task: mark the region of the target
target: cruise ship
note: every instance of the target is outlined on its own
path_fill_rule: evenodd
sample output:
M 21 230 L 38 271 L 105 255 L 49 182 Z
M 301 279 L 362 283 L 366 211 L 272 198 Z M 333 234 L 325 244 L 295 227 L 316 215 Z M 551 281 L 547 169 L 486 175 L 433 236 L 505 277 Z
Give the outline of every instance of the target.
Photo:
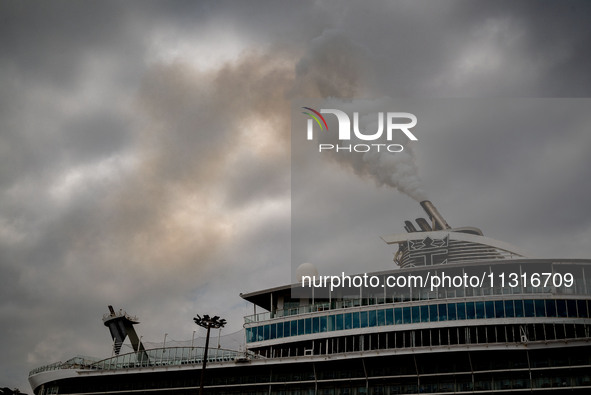
M 204 385 L 205 394 L 362 394 L 535 393 L 540 394 L 591 393 L 591 259 L 532 259 L 511 245 L 486 237 L 480 229 L 473 227 L 451 227 L 430 201 L 422 201 L 426 217 L 404 222 L 405 233 L 382 236 L 387 248 L 393 248 L 395 266 L 391 270 L 360 275 L 341 275 L 339 286 L 319 286 L 323 277 L 305 274 L 298 283 L 239 295 L 252 305 L 254 314 L 244 317 L 244 349 L 211 348 L 207 354 L 203 348 L 195 346 L 146 348 L 133 328 L 137 318 L 111 308 L 103 318 L 114 340 L 113 357 L 101 360 L 79 357 L 37 368 L 29 373 L 29 381 L 35 394 L 195 394 L 199 391 L 203 358 L 207 358 Z M 128 338 L 134 351 L 122 353 L 121 344 Z M 363 286 L 353 283 L 364 277 L 372 278 L 371 284 Z

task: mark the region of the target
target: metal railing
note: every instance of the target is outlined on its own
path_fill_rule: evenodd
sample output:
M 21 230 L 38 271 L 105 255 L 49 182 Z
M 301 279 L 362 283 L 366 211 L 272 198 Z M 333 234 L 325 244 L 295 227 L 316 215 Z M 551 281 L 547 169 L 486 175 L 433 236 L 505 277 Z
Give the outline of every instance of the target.
M 178 365 L 201 364 L 203 360 L 204 347 L 165 347 L 136 352 L 132 352 L 97 361 L 92 361 L 83 359 L 77 360 L 73 359 L 65 362 L 59 362 L 43 366 L 30 371 L 29 376 L 43 372 L 60 369 L 103 370 L 110 370 L 125 369 L 139 367 L 148 367 Z M 263 358 L 250 352 L 237 351 L 219 348 L 209 348 L 207 359 L 208 363 L 219 363 L 241 361 L 246 359 Z

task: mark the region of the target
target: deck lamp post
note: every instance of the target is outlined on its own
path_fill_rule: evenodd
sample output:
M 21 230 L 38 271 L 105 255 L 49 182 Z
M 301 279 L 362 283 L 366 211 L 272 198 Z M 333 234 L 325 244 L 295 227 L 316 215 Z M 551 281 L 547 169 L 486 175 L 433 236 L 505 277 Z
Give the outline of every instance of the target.
M 225 326 L 227 320 L 222 319 L 218 316 L 211 317 L 207 315 L 202 316 L 198 315 L 194 318 L 194 321 L 197 325 L 207 329 L 206 341 L 203 358 L 203 362 L 200 383 L 200 388 L 199 395 L 203 394 L 204 379 L 204 375 L 206 367 L 210 333 L 210 328 L 221 328 Z

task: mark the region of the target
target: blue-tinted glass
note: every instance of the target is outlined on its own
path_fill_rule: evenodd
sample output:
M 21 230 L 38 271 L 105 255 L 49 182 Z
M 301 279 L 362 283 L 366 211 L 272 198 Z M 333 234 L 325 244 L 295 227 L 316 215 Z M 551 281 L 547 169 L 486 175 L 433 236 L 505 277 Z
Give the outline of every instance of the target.
M 420 322 L 420 307 L 418 306 L 412 306 L 411 310 L 412 320 L 413 323 L 417 323 Z
M 301 319 L 299 320 L 298 321 L 298 335 L 301 335 L 305 334 L 304 321 L 305 320 Z
M 262 341 L 263 339 L 264 329 L 263 331 L 263 326 L 261 326 L 253 328 L 254 331 L 253 331 L 255 339 L 255 341 Z
M 543 317 L 546 315 L 545 310 L 545 305 L 544 300 L 540 299 L 536 299 L 535 302 L 536 317 Z
M 476 317 L 476 311 L 474 302 L 466 302 L 466 315 L 467 319 L 475 319 Z
M 559 317 L 567 317 L 567 312 L 566 301 L 564 300 L 556 300 L 557 309 L 557 313 Z
M 275 339 L 277 337 L 276 324 L 271 324 L 270 327 L 271 330 L 270 335 L 270 339 Z
M 366 311 L 362 311 L 361 313 L 360 311 L 360 316 L 361 328 L 364 328 L 368 326 L 368 318 L 367 313 Z
M 386 310 L 386 325 L 393 325 L 394 323 L 394 309 L 391 308 Z
M 326 332 L 327 330 L 327 318 L 326 316 L 322 316 L 321 318 L 320 316 L 320 332 Z
M 344 314 L 344 328 L 347 329 L 352 329 L 352 313 L 348 313 Z
M 457 308 L 457 319 L 460 320 L 465 320 L 466 318 L 466 307 L 465 303 L 458 303 L 456 304 Z
M 293 320 L 295 321 L 286 322 L 286 325 L 284 325 L 284 332 L 286 336 L 296 336 L 297 334 L 297 321 Z
M 285 336 L 283 335 L 284 329 L 284 324 L 282 323 L 278 323 L 277 326 L 277 338 L 282 338 Z
M 569 317 L 577 317 L 576 305 L 576 301 L 574 300 L 567 300 L 567 304 L 568 314 Z
M 549 317 L 557 317 L 556 308 L 555 300 L 551 299 L 547 300 L 545 300 L 546 310 L 548 318 Z
M 498 318 L 504 318 L 504 304 L 502 300 L 498 300 L 494 302 L 495 317 Z
M 485 314 L 486 318 L 494 318 L 494 302 L 492 301 L 486 301 L 485 304 Z
M 535 315 L 534 304 L 533 300 L 524 300 L 524 312 L 526 317 L 534 317 Z
M 266 340 L 268 340 L 269 339 L 270 331 L 269 325 L 264 325 L 264 335 L 263 339 Z
M 410 323 L 411 323 L 411 314 L 410 307 L 403 307 L 403 321 L 405 324 Z
M 505 316 L 508 317 L 513 317 L 515 316 L 514 305 L 512 300 L 506 300 L 505 302 L 504 300 Z
M 343 330 L 344 326 L 343 325 L 343 314 L 337 314 L 335 317 L 336 326 L 336 330 Z
M 429 306 L 425 305 L 421 306 L 420 305 L 421 318 L 421 322 L 429 322 Z
M 577 304 L 578 316 L 582 318 L 587 318 L 588 316 L 587 309 L 587 305 L 585 300 L 577 300 Z
M 447 319 L 447 305 L 445 304 L 440 304 L 438 305 L 439 317 L 439 321 L 446 321 Z
M 312 320 L 312 333 L 319 333 L 320 329 L 319 324 L 319 317 L 313 317 Z
M 377 320 L 376 311 L 374 310 L 372 310 L 368 312 L 369 314 L 369 325 L 370 327 L 374 327 L 377 326 Z
M 437 306 L 438 305 L 433 304 L 431 305 L 429 305 L 429 318 L 431 322 L 436 322 L 438 321 Z
M 476 308 L 476 318 L 480 319 L 485 318 L 485 313 L 484 302 L 475 302 Z
M 335 316 L 333 315 L 327 317 L 328 319 L 328 331 L 334 331 L 335 329 Z
M 253 333 L 252 328 L 246 328 L 246 336 L 247 342 L 252 342 L 253 340 Z
M 401 324 L 402 322 L 402 309 L 400 308 L 395 308 L 395 324 Z
M 524 312 L 523 301 L 521 300 L 516 300 L 514 301 L 515 313 L 515 317 L 524 317 Z
M 447 305 L 448 315 L 448 320 L 456 320 L 456 305 L 453 303 L 451 303 Z
M 385 310 L 382 309 L 377 311 L 377 316 L 378 326 L 382 326 L 385 325 Z
M 312 332 L 312 322 L 311 318 L 306 318 L 305 321 L 305 334 L 311 334 Z
M 354 328 L 358 328 L 360 327 L 360 323 L 359 312 L 356 312 L 352 313 L 352 327 Z

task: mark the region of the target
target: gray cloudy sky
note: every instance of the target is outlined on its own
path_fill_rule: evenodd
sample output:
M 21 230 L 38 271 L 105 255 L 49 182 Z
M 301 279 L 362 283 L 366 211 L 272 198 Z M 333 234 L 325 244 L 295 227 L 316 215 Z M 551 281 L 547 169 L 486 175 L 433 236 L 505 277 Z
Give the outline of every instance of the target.
M 100 319 L 109 303 L 140 316 L 139 334 L 148 341 L 191 339 L 195 313 L 215 313 L 229 319 L 229 332 L 241 328 L 241 316 L 251 311 L 237 294 L 290 282 L 290 255 L 322 267 L 340 261 L 357 271 L 390 268 L 392 253 L 376 236 L 402 231 L 402 220 L 422 215 L 417 204 L 403 194 L 354 175 L 348 168 L 326 161 L 315 168 L 325 177 L 310 185 L 305 220 L 313 233 L 291 246 L 290 104 L 295 98 L 412 98 L 420 106 L 425 98 L 438 98 L 421 127 L 413 152 L 426 191 L 452 226 L 479 225 L 487 234 L 543 256 L 591 257 L 590 161 L 591 125 L 588 100 L 551 101 L 547 99 L 590 97 L 591 4 L 585 1 L 410 1 L 313 1 L 28 2 L 6 1 L 0 4 L 0 347 L 0 385 L 30 391 L 25 379 L 30 368 L 80 355 L 110 356 L 110 338 Z M 543 102 L 500 100 L 498 98 L 548 98 Z

